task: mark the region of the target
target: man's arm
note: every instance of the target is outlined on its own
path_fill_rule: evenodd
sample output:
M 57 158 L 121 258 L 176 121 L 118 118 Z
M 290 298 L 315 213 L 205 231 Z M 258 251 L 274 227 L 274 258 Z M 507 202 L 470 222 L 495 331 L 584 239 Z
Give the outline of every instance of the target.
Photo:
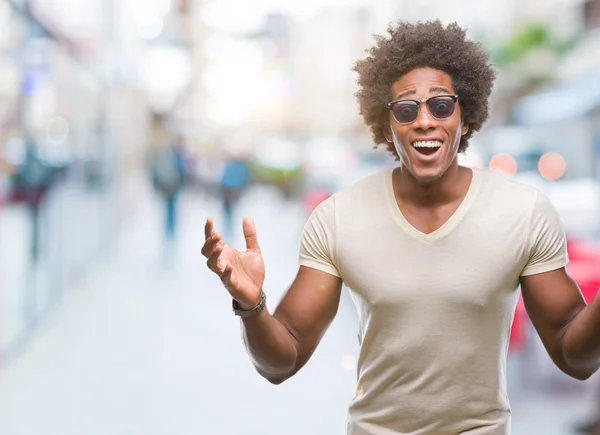
M 243 318 L 242 323 L 244 344 L 259 374 L 274 384 L 279 384 L 290 378 L 302 368 L 310 358 L 337 313 L 341 292 L 342 280 L 335 276 L 312 268 L 301 266 L 293 283 L 272 315 L 265 310 L 257 317 Z
M 600 293 L 588 307 L 577 285 L 563 267 L 553 271 L 520 277 L 523 297 L 526 309 L 545 347 L 554 363 L 566 374 L 578 380 L 586 380 L 600 368 Z

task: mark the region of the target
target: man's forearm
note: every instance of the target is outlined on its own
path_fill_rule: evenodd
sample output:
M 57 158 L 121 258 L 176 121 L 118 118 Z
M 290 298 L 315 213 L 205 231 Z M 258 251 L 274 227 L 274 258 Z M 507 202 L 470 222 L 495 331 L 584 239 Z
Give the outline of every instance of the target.
M 597 371 L 600 366 L 600 291 L 591 303 L 586 307 L 581 310 L 569 324 L 563 337 L 563 352 L 566 362 L 576 370 L 583 373 L 583 378 L 587 378 Z
M 272 383 L 279 383 L 284 381 L 294 369 L 297 358 L 297 350 L 294 338 L 283 324 L 274 317 L 265 309 L 259 316 L 242 318 L 242 325 L 243 339 L 250 357 L 259 373 Z

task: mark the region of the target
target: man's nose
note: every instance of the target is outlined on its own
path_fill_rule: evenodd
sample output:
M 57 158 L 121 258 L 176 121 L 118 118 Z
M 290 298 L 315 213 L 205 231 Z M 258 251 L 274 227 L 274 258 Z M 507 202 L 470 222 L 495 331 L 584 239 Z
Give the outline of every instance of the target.
M 417 116 L 414 122 L 414 127 L 420 129 L 427 130 L 436 126 L 437 120 L 430 113 L 426 103 L 421 103 L 419 109 Z

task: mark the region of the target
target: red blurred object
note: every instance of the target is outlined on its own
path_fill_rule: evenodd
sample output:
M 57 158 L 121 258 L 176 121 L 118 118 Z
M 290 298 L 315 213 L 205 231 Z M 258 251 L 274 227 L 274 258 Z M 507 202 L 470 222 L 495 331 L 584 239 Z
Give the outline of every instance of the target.
M 579 240 L 573 240 L 569 239 L 567 242 L 567 249 L 569 254 L 570 262 L 567 267 L 568 272 L 578 285 L 587 303 L 591 302 L 600 288 L 600 244 L 594 244 Z M 525 340 L 525 329 L 528 319 L 522 298 L 520 296 L 517 306 L 511 332 L 510 345 L 510 350 L 517 350 L 523 347 Z
M 595 244 L 583 241 L 573 240 L 568 240 L 567 247 L 571 261 L 567 267 L 569 274 L 578 284 L 587 302 L 591 302 L 600 288 L 600 244 Z
M 522 349 L 525 343 L 525 331 L 527 315 L 522 297 L 520 295 L 517 305 L 512 326 L 510 338 L 509 343 L 509 350 L 514 351 Z
M 325 190 L 319 189 L 314 189 L 309 192 L 303 196 L 302 201 L 305 211 L 309 216 L 319 204 L 330 196 L 331 196 L 329 192 Z

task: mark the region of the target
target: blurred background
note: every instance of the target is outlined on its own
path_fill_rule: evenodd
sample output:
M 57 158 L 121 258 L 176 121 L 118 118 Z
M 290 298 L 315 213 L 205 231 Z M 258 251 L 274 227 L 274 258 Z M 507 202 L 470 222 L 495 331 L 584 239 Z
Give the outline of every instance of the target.
M 437 19 L 458 22 L 489 50 L 499 75 L 492 99 L 492 118 L 461 159 L 465 165 L 491 168 L 543 190 L 559 210 L 569 236 L 570 271 L 590 302 L 600 284 L 600 0 L 306 0 L 299 2 L 280 0 L 0 0 L 0 149 L 2 165 L 0 184 L 0 431 L 3 435 L 78 434 L 311 434 L 344 435 L 347 407 L 354 393 L 357 344 L 354 307 L 345 293 L 337 318 L 310 363 L 299 375 L 281 386 L 273 387 L 255 373 L 241 345 L 238 321 L 231 312 L 230 300 L 201 257 L 204 220 L 210 215 L 231 244 L 242 249 L 241 219 L 248 214 L 255 219 L 267 267 L 266 289 L 272 309 L 296 274 L 299 232 L 312 209 L 333 192 L 366 175 L 396 164 L 383 149 L 374 150 L 355 103 L 356 77 L 350 68 L 391 21 Z M 592 425 L 600 411 L 600 378 L 583 383 L 571 380 L 554 368 L 519 304 L 511 337 L 509 382 L 515 434 L 566 435 Z

